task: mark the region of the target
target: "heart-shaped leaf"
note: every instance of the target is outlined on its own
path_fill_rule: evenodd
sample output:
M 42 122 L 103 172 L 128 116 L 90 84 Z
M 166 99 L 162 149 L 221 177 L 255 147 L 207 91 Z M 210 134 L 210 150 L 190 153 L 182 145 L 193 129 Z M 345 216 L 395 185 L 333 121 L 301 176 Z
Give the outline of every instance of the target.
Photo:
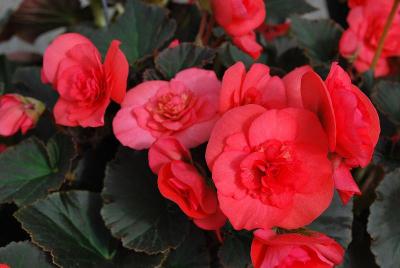
M 168 203 L 160 194 L 157 187 L 156 179 L 148 167 L 147 158 L 147 154 L 131 150 L 123 147 L 117 154 L 116 159 L 108 164 L 102 195 L 105 203 L 101 213 L 106 224 L 110 228 L 113 235 L 122 240 L 123 245 L 128 248 L 141 252 L 152 254 L 163 252 L 171 248 L 176 248 L 184 239 L 188 231 L 189 223 L 185 215 L 182 214 L 176 206 Z
M 7 245 L 6 247 L 0 248 L 0 263 L 4 263 L 13 268 L 26 268 L 30 267 L 51 268 L 55 267 L 51 262 L 49 257 L 42 251 L 37 247 L 27 240 L 23 242 L 13 242 Z
M 130 64 L 133 65 L 139 60 L 150 55 L 157 49 L 161 48 L 166 42 L 172 38 L 176 27 L 175 21 L 168 18 L 166 9 L 153 5 L 146 4 L 137 0 L 129 0 L 126 5 L 124 14 L 114 23 L 104 29 L 80 28 L 77 30 L 91 39 L 104 56 L 112 40 L 116 39 L 122 42 L 121 47 Z
M 172 48 L 168 48 L 163 51 L 156 57 L 155 62 L 157 69 L 168 79 L 172 78 L 180 71 L 187 68 L 194 67 L 203 67 L 207 64 L 212 63 L 215 56 L 215 52 L 210 48 L 204 47 L 200 47 L 193 44 L 187 43 L 183 43 L 176 47 Z
M 72 268 L 79 267 L 91 268 L 104 267 L 116 268 L 123 267 L 155 267 L 163 260 L 163 255 L 155 255 L 151 256 L 144 254 L 132 252 L 128 252 L 119 249 L 118 242 L 112 237 L 101 218 L 100 211 L 102 204 L 101 195 L 84 191 L 72 191 L 64 193 L 56 193 L 49 195 L 46 199 L 40 200 L 17 211 L 15 216 L 21 223 L 24 229 L 30 233 L 32 240 L 45 250 L 50 252 L 53 258 L 53 262 L 60 266 Z
M 379 266 L 383 268 L 391 268 L 400 267 L 400 218 L 398 211 L 400 204 L 400 169 L 396 169 L 396 170 L 386 175 L 384 179 L 378 187 L 376 191 L 377 196 L 376 200 L 372 205 L 370 209 L 370 215 L 368 221 L 368 231 L 372 239 L 371 249 L 376 257 L 376 261 Z
M 294 16 L 291 19 L 291 29 L 301 48 L 305 51 L 305 55 L 310 59 L 312 65 L 316 66 L 327 65 L 338 57 L 338 44 L 343 31 L 340 26 L 333 21 L 328 19 L 310 20 Z
M 0 203 L 9 202 L 14 202 L 18 205 L 24 205 L 46 196 L 50 191 L 58 190 L 65 178 L 71 166 L 71 160 L 74 155 L 74 148 L 70 139 L 64 136 L 57 135 L 45 145 L 36 138 L 31 138 L 23 141 L 18 145 L 9 148 L 4 152 L 0 154 Z

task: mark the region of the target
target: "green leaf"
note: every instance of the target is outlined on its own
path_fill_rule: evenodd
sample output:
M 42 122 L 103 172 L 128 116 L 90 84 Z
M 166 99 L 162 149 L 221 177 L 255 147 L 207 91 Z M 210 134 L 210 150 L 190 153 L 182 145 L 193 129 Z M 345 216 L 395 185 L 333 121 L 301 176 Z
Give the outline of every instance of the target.
M 266 19 L 267 23 L 276 24 L 285 22 L 286 19 L 295 14 L 300 15 L 314 11 L 315 11 L 315 8 L 309 4 L 304 0 L 295 0 L 297 1 L 289 0 L 265 0 L 267 13 Z
M 386 115 L 395 125 L 400 125 L 400 83 L 391 81 L 379 81 L 375 87 L 371 96 L 374 103 L 377 107 L 379 111 Z
M 53 258 L 53 262 L 59 266 L 71 268 L 80 267 L 90 268 L 99 267 L 154 267 L 162 261 L 163 256 L 159 255 L 149 256 L 145 254 L 140 254 L 118 249 L 118 241 L 114 240 L 102 220 L 100 215 L 100 211 L 102 204 L 102 200 L 99 194 L 92 193 L 85 191 L 72 191 L 64 193 L 56 193 L 49 195 L 46 199 L 40 200 L 19 210 L 15 213 L 15 217 L 21 222 L 23 228 L 30 233 L 33 242 L 36 243 L 46 251 L 50 252 Z
M 291 30 L 298 42 L 300 47 L 304 50 L 306 55 L 310 60 L 312 65 L 316 66 L 321 65 L 329 65 L 331 61 L 335 60 L 338 55 L 338 49 L 339 41 L 343 31 L 340 26 L 330 19 L 310 20 L 304 19 L 296 16 L 291 18 L 292 23 L 291 26 Z
M 168 48 L 163 51 L 157 56 L 155 60 L 156 68 L 168 79 L 172 78 L 180 71 L 192 67 L 197 67 L 201 68 L 208 64 L 212 63 L 215 56 L 215 53 L 213 49 L 205 47 L 200 47 L 193 44 L 188 43 L 184 43 L 174 48 Z
M 123 245 L 128 248 L 137 251 L 152 254 L 166 251 L 171 248 L 176 248 L 184 239 L 188 231 L 189 223 L 186 217 L 174 206 L 170 206 L 158 191 L 156 179 L 148 167 L 147 156 L 144 152 L 137 152 L 123 147 L 117 154 L 116 159 L 108 164 L 102 195 L 105 203 L 101 213 L 106 224 L 110 228 L 113 235 L 122 240 Z
M 55 267 L 45 253 L 28 241 L 21 242 L 13 242 L 7 245 L 6 247 L 0 248 L 0 263 L 4 263 L 13 268 L 32 268 L 30 267 L 50 268 Z
M 166 42 L 172 38 L 176 27 L 175 21 L 167 17 L 167 10 L 153 5 L 149 5 L 137 0 L 129 0 L 125 7 L 125 12 L 115 23 L 110 25 L 108 28 L 95 30 L 91 28 L 78 28 L 78 31 L 90 38 L 101 52 L 104 56 L 112 40 L 116 39 L 122 42 L 121 47 L 130 64 L 133 65 L 139 60 L 150 55 L 156 50 L 162 47 Z
M 232 234 L 228 236 L 220 248 L 218 254 L 222 267 L 229 268 L 244 268 L 248 267 L 251 263 L 250 255 L 251 237 L 247 236 L 238 233 L 236 234 Z
M 345 248 L 347 248 L 352 238 L 352 233 L 353 211 L 352 213 L 353 204 L 351 200 L 347 205 L 343 205 L 337 193 L 335 193 L 334 197 L 331 204 L 329 208 L 310 225 L 308 227 L 313 230 L 318 231 L 327 235 L 334 239 L 338 242 Z
M 56 135 L 46 146 L 37 139 L 33 138 L 28 139 L 0 154 L 0 203 L 9 202 L 15 202 L 18 206 L 25 205 L 45 196 L 52 191 L 58 190 L 64 180 L 67 173 L 70 169 L 71 161 L 74 155 L 73 146 L 69 138 Z
M 229 43 L 226 43 L 219 47 L 217 53 L 219 61 L 220 61 L 225 68 L 228 68 L 234 64 L 239 61 L 241 61 L 245 64 L 246 68 L 250 68 L 250 67 L 254 62 L 254 61 L 251 57 L 235 46 Z
M 193 226 L 191 229 L 191 231 L 184 241 L 177 249 L 172 251 L 168 256 L 167 260 L 163 263 L 163 267 L 168 268 L 188 267 L 193 268 L 206 268 L 210 267 L 210 257 L 205 238 L 204 232 L 197 228 Z
M 396 169 L 396 170 L 386 175 L 384 179 L 376 190 L 377 197 L 375 202 L 371 205 L 367 228 L 372 239 L 372 243 L 371 247 L 372 251 L 376 257 L 376 261 L 379 266 L 383 268 L 395 268 L 400 267 L 400 215 L 398 212 L 400 201 L 400 169 Z
M 17 89 L 16 92 L 24 96 L 32 97 L 45 103 L 47 108 L 52 109 L 54 106 L 58 98 L 58 94 L 51 86 L 43 84 L 41 80 L 41 67 L 19 67 L 15 72 L 13 78 L 13 84 L 15 84 Z

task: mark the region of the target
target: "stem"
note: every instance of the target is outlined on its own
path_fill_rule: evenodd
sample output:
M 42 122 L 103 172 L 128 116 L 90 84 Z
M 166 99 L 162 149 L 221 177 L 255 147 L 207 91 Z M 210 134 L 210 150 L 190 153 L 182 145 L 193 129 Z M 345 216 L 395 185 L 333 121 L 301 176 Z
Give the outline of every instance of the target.
M 397 9 L 400 3 L 400 0 L 394 0 L 394 4 L 393 5 L 390 13 L 385 24 L 384 29 L 380 38 L 377 49 L 372 62 L 371 66 L 371 70 L 375 70 L 377 64 L 383 50 L 385 42 L 386 39 L 393 21 L 396 14 Z
M 103 0 L 90 0 L 90 4 L 94 18 L 95 18 L 95 23 L 99 28 L 103 28 L 107 26 L 108 22 L 108 21 L 106 13 L 106 2 Z
M 207 23 L 207 12 L 203 11 L 202 14 L 201 20 L 198 33 L 196 37 L 195 43 L 200 46 L 203 46 L 203 39 L 202 41 L 206 29 Z

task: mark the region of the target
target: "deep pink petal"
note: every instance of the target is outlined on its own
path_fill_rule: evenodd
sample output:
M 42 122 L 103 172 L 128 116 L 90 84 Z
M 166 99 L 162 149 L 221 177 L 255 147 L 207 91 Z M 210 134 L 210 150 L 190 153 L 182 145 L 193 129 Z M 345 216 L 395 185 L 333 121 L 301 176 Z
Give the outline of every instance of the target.
M 65 57 L 67 52 L 72 48 L 77 45 L 82 44 L 92 44 L 90 40 L 83 36 L 79 34 L 73 33 L 68 33 L 59 36 L 48 46 L 44 54 L 43 61 L 42 77 L 45 78 L 44 82 L 54 83 L 57 74 L 60 61 Z
M 104 68 L 107 78 L 108 90 L 111 90 L 111 99 L 118 103 L 122 102 L 124 98 L 126 93 L 127 81 L 129 69 L 129 65 L 126 58 L 124 54 L 119 48 L 121 41 L 113 40 L 107 53 L 104 64 Z

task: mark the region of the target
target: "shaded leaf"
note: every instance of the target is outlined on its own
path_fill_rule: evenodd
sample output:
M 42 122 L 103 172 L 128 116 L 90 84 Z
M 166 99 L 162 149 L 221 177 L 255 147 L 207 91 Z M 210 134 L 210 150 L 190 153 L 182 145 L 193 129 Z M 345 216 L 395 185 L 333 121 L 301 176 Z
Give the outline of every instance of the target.
M 66 174 L 70 169 L 71 161 L 74 155 L 73 145 L 70 139 L 58 134 L 45 145 L 35 138 L 28 139 L 0 154 L 0 203 L 9 202 L 14 202 L 19 205 L 25 205 L 45 196 L 51 191 L 57 190 L 61 185 L 65 178 Z
M 140 254 L 118 249 L 118 241 L 114 240 L 101 219 L 100 212 L 102 201 L 99 194 L 92 193 L 85 191 L 71 191 L 64 193 L 56 193 L 49 195 L 46 199 L 40 200 L 17 211 L 15 216 L 22 224 L 23 228 L 29 232 L 33 241 L 45 250 L 50 252 L 53 258 L 53 262 L 60 266 L 69 268 L 80 267 L 90 268 L 105 267 L 156 267 L 162 260 L 164 256 L 158 255 L 149 256 L 145 254 Z
M 247 236 L 238 233 L 236 234 L 232 234 L 228 236 L 220 248 L 218 254 L 221 263 L 224 268 L 244 268 L 248 267 L 251 263 L 250 255 L 251 237 Z
M 32 97 L 41 101 L 45 103 L 47 108 L 52 109 L 54 106 L 58 98 L 57 92 L 50 86 L 42 83 L 41 78 L 41 67 L 19 67 L 15 72 L 13 78 L 13 84 L 15 84 L 17 89 L 16 92 L 24 96 Z
M 310 225 L 308 227 L 313 230 L 318 231 L 327 235 L 334 239 L 338 242 L 345 248 L 347 248 L 352 238 L 352 230 L 353 214 L 352 210 L 353 206 L 353 202 L 351 200 L 347 205 L 343 205 L 337 193 L 335 193 L 334 197 L 331 204 L 329 208 Z
M 163 51 L 157 56 L 155 60 L 156 68 L 168 79 L 172 78 L 180 71 L 192 67 L 197 67 L 201 68 L 208 64 L 212 63 L 215 56 L 215 53 L 213 49 L 205 47 L 200 47 L 193 44 L 187 43 L 183 43 L 176 47 L 172 48 L 168 48 Z
M 47 268 L 55 267 L 50 260 L 46 254 L 37 247 L 27 240 L 23 242 L 13 242 L 7 245 L 6 247 L 0 248 L 0 263 L 4 263 L 8 265 L 13 268 L 30 268 L 34 267 Z
M 23 1 L 24 0 L 2 0 L 1 6 L 0 9 L 0 32 L 3 31 L 3 28 L 8 21 L 13 12 L 18 9 L 18 8 Z
M 295 0 L 297 1 L 289 0 L 265 0 L 267 13 L 266 19 L 267 23 L 275 24 L 285 22 L 286 19 L 295 14 L 300 15 L 314 11 L 315 11 L 315 8 L 309 4 L 304 0 Z
M 184 267 L 197 268 L 206 268 L 210 267 L 210 257 L 207 246 L 205 237 L 204 232 L 197 228 L 193 226 L 191 229 L 191 231 L 184 241 L 177 249 L 172 251 L 168 256 L 167 260 L 163 263 L 163 267 L 168 268 Z
M 377 107 L 379 111 L 386 115 L 395 125 L 400 125 L 400 83 L 391 81 L 379 81 L 375 87 L 371 96 L 374 103 Z
M 306 56 L 308 56 L 312 65 L 319 65 L 330 64 L 330 62 L 337 58 L 339 40 L 343 31 L 340 26 L 333 21 L 328 19 L 312 20 L 308 20 L 296 16 L 291 18 L 292 23 L 291 26 L 291 30 L 298 42 L 300 47 L 305 51 Z
M 137 0 L 129 0 L 125 7 L 125 13 L 107 28 L 103 29 L 83 28 L 77 30 L 90 38 L 104 56 L 112 40 L 116 39 L 121 41 L 121 47 L 130 64 L 133 65 L 139 60 L 150 55 L 156 50 L 162 47 L 166 42 L 172 38 L 176 27 L 175 21 L 167 17 L 167 10 L 154 5 L 149 5 Z
M 370 209 L 370 214 L 367 227 L 372 239 L 372 243 L 371 247 L 372 251 L 376 257 L 376 261 L 379 266 L 383 268 L 391 268 L 400 267 L 400 224 L 400 214 L 397 213 L 400 203 L 400 169 L 396 169 L 396 170 L 386 175 L 384 179 L 376 190 L 377 197 Z
M 241 61 L 245 64 L 246 68 L 249 68 L 254 62 L 254 61 L 251 57 L 235 46 L 229 43 L 226 43 L 219 47 L 217 53 L 219 61 L 221 62 L 224 67 L 228 68 L 234 64 L 239 61 Z
M 189 223 L 186 217 L 174 206 L 169 205 L 166 201 L 160 194 L 156 183 L 156 179 L 148 167 L 146 153 L 134 151 L 123 147 L 117 154 L 116 159 L 108 164 L 102 195 L 105 203 L 101 213 L 106 224 L 110 228 L 113 235 L 122 240 L 123 245 L 128 248 L 138 251 L 152 254 L 166 251 L 171 248 L 176 248 L 184 239 L 188 231 Z

